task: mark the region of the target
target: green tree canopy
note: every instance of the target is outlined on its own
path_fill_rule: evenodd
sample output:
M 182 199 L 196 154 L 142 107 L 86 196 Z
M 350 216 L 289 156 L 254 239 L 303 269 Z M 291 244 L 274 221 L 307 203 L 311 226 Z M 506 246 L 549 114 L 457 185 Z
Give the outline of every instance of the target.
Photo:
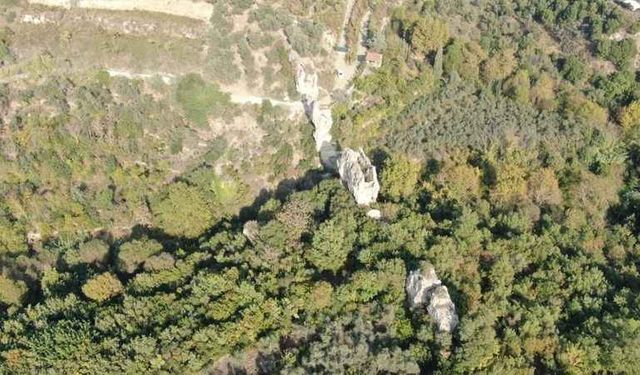
M 212 225 L 215 218 L 213 205 L 210 198 L 206 197 L 203 191 L 198 188 L 182 182 L 174 184 L 170 185 L 151 201 L 151 210 L 153 214 L 155 224 L 168 234 L 174 236 L 194 238 L 201 234 Z

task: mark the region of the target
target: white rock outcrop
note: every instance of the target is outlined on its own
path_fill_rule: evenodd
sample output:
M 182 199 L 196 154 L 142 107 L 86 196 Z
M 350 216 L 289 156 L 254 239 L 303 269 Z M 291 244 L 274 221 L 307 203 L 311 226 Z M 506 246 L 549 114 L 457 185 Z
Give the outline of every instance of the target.
M 304 65 L 300 63 L 296 71 L 295 84 L 296 82 L 296 91 L 302 96 L 303 100 L 310 101 L 316 101 L 319 95 L 318 78 L 317 73 L 314 72 L 309 74 L 305 71 Z
M 640 2 L 635 0 L 614 0 L 618 3 L 624 6 L 633 11 L 639 10 L 640 8 Z
M 337 161 L 337 168 L 342 181 L 352 194 L 359 205 L 367 205 L 376 202 L 380 187 L 377 177 L 377 173 L 375 168 L 362 150 L 356 151 L 349 149 L 344 149 L 341 153 Z
M 424 266 L 422 269 L 414 270 L 410 272 L 407 278 L 406 287 L 405 287 L 411 309 L 428 303 L 430 295 L 428 293 L 436 286 L 441 285 L 441 280 L 439 280 L 435 272 L 435 269 L 431 266 Z
M 296 86 L 296 90 L 300 95 L 306 113 L 314 127 L 314 139 L 322 164 L 329 169 L 335 169 L 338 153 L 336 144 L 332 141 L 331 130 L 333 123 L 331 108 L 327 105 L 321 105 L 319 100 L 320 92 L 318 84 L 318 76 L 316 72 L 309 72 L 301 62 L 298 54 L 291 50 L 289 54 L 289 61 L 293 64 L 297 66 L 295 80 Z
M 368 211 L 367 214 L 368 217 L 376 220 L 380 220 L 382 217 L 382 213 L 380 210 L 376 209 L 372 209 Z
M 409 304 L 412 309 L 418 308 L 426 306 L 427 311 L 435 323 L 439 332 L 444 332 L 449 333 L 453 331 L 459 322 L 454 303 L 451 299 L 447 289 L 438 278 L 432 265 L 423 265 L 420 269 L 412 271 L 408 275 L 405 287 Z
M 432 319 L 436 322 L 436 325 L 439 332 L 443 332 L 450 333 L 454 330 L 458 323 L 458 317 L 455 310 L 455 306 L 451 299 L 446 286 L 440 285 L 435 287 L 431 295 L 431 298 L 427 310 Z
M 332 142 L 332 137 L 330 132 L 333 124 L 332 116 L 330 108 L 322 108 L 319 102 L 315 101 L 310 104 L 310 111 L 309 115 L 313 124 L 315 129 L 313 134 L 316 144 L 316 149 L 319 153 L 323 146 Z
M 259 225 L 257 221 L 251 220 L 253 221 L 248 221 L 244 223 L 243 228 L 243 235 L 248 239 L 251 244 L 256 244 L 259 232 Z

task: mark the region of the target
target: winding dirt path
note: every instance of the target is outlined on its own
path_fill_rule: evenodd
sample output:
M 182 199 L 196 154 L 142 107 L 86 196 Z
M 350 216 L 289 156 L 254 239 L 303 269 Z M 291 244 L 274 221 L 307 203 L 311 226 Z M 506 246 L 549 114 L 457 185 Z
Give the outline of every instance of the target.
M 270 101 L 273 105 L 287 107 L 289 110 L 297 112 L 304 113 L 304 107 L 301 101 L 284 101 L 262 96 L 249 95 L 241 93 L 230 93 L 230 98 L 232 102 L 239 104 L 262 104 L 263 101 Z

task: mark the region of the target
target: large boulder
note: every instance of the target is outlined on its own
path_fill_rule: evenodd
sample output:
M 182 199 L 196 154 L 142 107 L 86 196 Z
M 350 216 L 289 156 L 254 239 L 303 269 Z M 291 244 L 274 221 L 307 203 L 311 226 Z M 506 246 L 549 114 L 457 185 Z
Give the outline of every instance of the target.
M 433 267 L 428 264 L 424 264 L 421 268 L 410 272 L 407 279 L 405 287 L 409 304 L 412 309 L 422 308 L 426 306 L 427 311 L 433 320 L 439 332 L 451 333 L 458 324 L 458 317 L 456 313 L 455 306 L 451 299 L 447 289 L 438 278 Z
M 349 149 L 344 149 L 337 161 L 337 168 L 342 181 L 352 194 L 359 205 L 367 205 L 376 202 L 380 187 L 377 177 L 377 173 L 375 168 L 371 163 L 362 150 L 356 151 Z
M 443 332 L 450 333 L 454 330 L 458 323 L 458 317 L 456 313 L 455 306 L 451 299 L 446 286 L 442 285 L 438 285 L 431 291 L 431 296 L 427 310 L 432 319 L 435 321 L 438 331 Z
M 337 161 L 339 155 L 336 144 L 332 141 L 331 130 L 333 123 L 331 109 L 322 105 L 317 101 L 305 101 L 305 109 L 309 118 L 314 126 L 314 132 L 313 134 L 316 145 L 316 149 L 319 153 L 322 164 L 328 169 L 335 170 Z
M 413 308 L 428 304 L 430 295 L 429 292 L 435 287 L 441 285 L 441 280 L 439 280 L 433 267 L 429 265 L 426 265 L 420 269 L 414 270 L 410 272 L 407 278 L 406 285 L 405 287 L 410 307 Z
M 252 221 L 245 222 L 243 226 L 243 235 L 248 239 L 250 243 L 255 245 L 257 241 L 259 233 L 259 225 L 256 221 L 252 220 Z

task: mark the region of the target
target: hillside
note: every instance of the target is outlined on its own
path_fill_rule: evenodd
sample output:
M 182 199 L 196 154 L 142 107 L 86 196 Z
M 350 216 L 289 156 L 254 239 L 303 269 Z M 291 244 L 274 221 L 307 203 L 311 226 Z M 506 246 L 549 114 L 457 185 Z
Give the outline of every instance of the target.
M 198 373 L 221 374 L 472 374 L 635 374 L 638 370 L 640 265 L 638 207 L 640 148 L 639 15 L 620 3 L 606 0 L 439 1 L 306 0 L 154 0 L 114 1 L 0 0 L 0 372 L 22 374 Z

